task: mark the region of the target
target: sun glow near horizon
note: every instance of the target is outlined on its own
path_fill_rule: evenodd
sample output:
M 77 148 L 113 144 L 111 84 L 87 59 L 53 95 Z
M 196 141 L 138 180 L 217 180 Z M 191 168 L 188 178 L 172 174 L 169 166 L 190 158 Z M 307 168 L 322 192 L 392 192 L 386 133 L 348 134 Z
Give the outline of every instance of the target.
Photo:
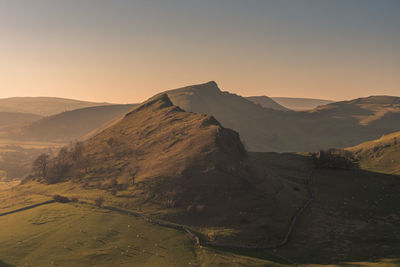
M 137 1 L 133 2 L 117 1 L 72 1 L 58 2 L 42 0 L 34 2 L 26 1 L 0 2 L 0 49 L 2 53 L 0 64 L 0 97 L 25 96 L 54 96 L 96 101 L 122 103 L 140 102 L 163 90 L 215 80 L 222 89 L 245 96 L 256 95 L 306 97 L 339 100 L 372 95 L 399 95 L 400 45 L 400 20 L 397 15 L 400 8 L 399 2 L 386 0 L 379 3 L 372 1 L 336 1 L 330 4 L 320 4 L 316 1 L 276 1 L 244 3 L 240 1 L 204 1 L 200 2 L 162 1 Z

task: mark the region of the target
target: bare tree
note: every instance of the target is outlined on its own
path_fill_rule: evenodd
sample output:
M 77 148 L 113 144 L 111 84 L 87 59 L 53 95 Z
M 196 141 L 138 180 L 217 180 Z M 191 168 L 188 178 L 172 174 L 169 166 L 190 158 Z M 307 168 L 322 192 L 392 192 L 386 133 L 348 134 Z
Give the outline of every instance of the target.
M 81 142 L 76 142 L 72 151 L 72 157 L 74 161 L 78 161 L 82 158 L 83 150 L 83 143 Z
M 57 157 L 59 161 L 63 161 L 67 158 L 68 152 L 68 151 L 67 147 L 62 147 L 59 151 Z
M 101 196 L 99 196 L 99 197 L 95 199 L 95 205 L 99 207 L 103 207 L 102 206 L 104 202 L 104 198 Z
M 40 155 L 39 155 L 33 163 L 32 169 L 33 169 L 34 174 L 35 174 L 41 178 L 47 179 L 47 171 L 49 160 L 49 155 L 44 153 Z

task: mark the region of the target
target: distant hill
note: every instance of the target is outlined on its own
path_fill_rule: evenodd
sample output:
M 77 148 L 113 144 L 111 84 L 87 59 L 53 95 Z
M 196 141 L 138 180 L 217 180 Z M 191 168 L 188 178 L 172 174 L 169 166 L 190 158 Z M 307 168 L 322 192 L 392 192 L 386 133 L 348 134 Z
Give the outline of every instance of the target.
M 366 142 L 356 146 L 348 148 L 346 149 L 354 153 L 355 157 L 360 161 L 360 166 L 364 169 L 392 174 L 400 175 L 400 132 L 396 132 L 382 137 L 376 140 Z
M 6 98 L 0 99 L 0 112 L 11 112 L 30 113 L 39 115 L 44 116 L 49 116 L 57 114 L 66 111 L 88 107 L 97 106 L 103 106 L 109 103 L 99 103 L 77 100 L 61 98 L 51 97 L 13 97 L 11 98 Z
M 42 118 L 42 116 L 34 114 L 25 113 L 9 112 L 0 112 L 0 132 L 2 128 L 20 126 L 26 124 L 31 123 L 38 120 Z
M 355 100 L 336 102 L 314 108 L 311 112 L 316 112 L 320 114 L 337 118 L 346 118 L 351 117 L 357 119 L 361 125 L 369 125 L 375 123 L 381 124 L 383 119 L 385 121 L 390 119 L 391 116 L 395 116 L 394 114 L 400 113 L 400 97 L 390 96 L 370 96 L 370 97 L 354 99 Z
M 21 129 L 19 133 L 13 134 L 13 138 L 28 140 L 48 141 L 59 142 L 69 142 L 78 139 L 89 132 L 92 131 L 118 116 L 122 115 L 136 105 L 133 104 L 126 105 L 111 105 L 91 107 L 69 111 L 41 119 Z
M 335 101 L 319 99 L 305 98 L 282 97 L 271 97 L 272 100 L 285 107 L 292 110 L 301 111 L 310 110 L 316 108 L 317 106 L 329 104 L 334 102 Z
M 246 147 L 250 151 L 313 151 L 330 147 L 346 147 L 355 145 L 365 141 L 377 138 L 384 134 L 400 130 L 400 110 L 397 106 L 397 97 L 376 97 L 333 103 L 308 111 L 300 112 L 266 109 L 238 95 L 221 91 L 215 82 L 202 84 L 166 91 L 172 102 L 187 111 L 212 115 L 226 127 L 239 132 Z
M 288 111 L 289 109 L 279 104 L 269 97 L 265 96 L 251 96 L 249 97 L 244 97 L 247 99 L 255 103 L 260 105 L 265 108 L 268 108 L 276 110 Z

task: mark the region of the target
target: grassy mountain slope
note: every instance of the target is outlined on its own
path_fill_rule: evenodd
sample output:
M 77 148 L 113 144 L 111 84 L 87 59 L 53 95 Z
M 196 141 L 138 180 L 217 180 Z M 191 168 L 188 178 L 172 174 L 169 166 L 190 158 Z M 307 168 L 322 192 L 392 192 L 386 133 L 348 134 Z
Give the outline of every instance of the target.
M 282 97 L 272 97 L 270 98 L 279 104 L 289 109 L 299 111 L 304 111 L 313 109 L 321 105 L 326 105 L 334 102 L 335 101 L 318 99 L 306 98 L 302 98 Z
M 0 99 L 0 112 L 11 112 L 30 113 L 39 115 L 44 116 L 49 116 L 57 114 L 63 112 L 76 109 L 95 106 L 100 106 L 108 104 L 106 103 L 99 103 L 84 101 L 70 99 L 51 97 L 14 97 L 8 98 Z
M 173 90 L 166 92 L 173 103 L 188 111 L 212 115 L 226 127 L 233 129 L 239 132 L 247 149 L 251 151 L 313 151 L 330 147 L 346 147 L 358 144 L 364 141 L 375 139 L 384 134 L 400 130 L 400 111 L 397 107 L 398 98 L 392 101 L 384 101 L 379 97 L 375 97 L 345 102 L 340 102 L 320 107 L 311 111 L 301 112 L 272 110 L 264 108 L 240 96 L 221 91 L 215 82 L 210 82 L 205 84 L 195 85 Z
M 361 167 L 368 170 L 381 172 L 391 174 L 396 174 L 400 175 L 400 132 L 396 132 L 382 137 L 379 139 L 363 143 L 359 145 L 352 147 L 348 148 L 349 151 L 353 152 L 355 156 L 359 161 Z
M 68 142 L 77 139 L 113 119 L 125 113 L 135 105 L 108 105 L 106 106 L 101 106 L 91 107 L 64 112 L 48 117 L 42 119 L 22 128 L 19 133 L 13 136 L 15 138 L 30 140 Z
M 237 133 L 220 125 L 213 117 L 187 112 L 172 104 L 167 95 L 163 94 L 153 98 L 129 112 L 123 119 L 91 138 L 83 144 L 80 160 L 74 161 L 74 151 L 55 162 L 64 162 L 71 168 L 57 177 L 62 181 L 74 181 L 88 188 L 100 188 L 112 191 L 113 187 L 123 191 L 120 205 L 130 208 L 140 207 L 148 213 L 156 213 L 159 218 L 196 227 L 208 238 L 222 242 L 231 241 L 246 244 L 273 244 L 281 241 L 287 229 L 290 218 L 298 207 L 307 199 L 307 193 L 304 189 L 304 182 L 310 170 L 308 164 L 296 172 L 291 173 L 292 178 L 284 179 L 278 176 L 268 176 L 266 165 L 253 163 L 254 158 L 247 155 Z M 54 168 L 55 174 L 59 168 Z M 265 203 L 272 203 L 267 207 Z
M 279 104 L 269 97 L 265 96 L 251 96 L 245 98 L 255 103 L 260 105 L 265 108 L 268 108 L 276 110 L 288 111 L 289 109 Z

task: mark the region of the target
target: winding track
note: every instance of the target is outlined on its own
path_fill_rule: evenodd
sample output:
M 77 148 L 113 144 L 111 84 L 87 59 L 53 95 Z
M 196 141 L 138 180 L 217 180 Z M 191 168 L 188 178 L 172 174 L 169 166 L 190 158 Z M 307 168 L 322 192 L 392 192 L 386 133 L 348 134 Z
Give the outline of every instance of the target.
M 253 246 L 249 245 L 245 246 L 235 245 L 222 243 L 218 243 L 206 241 L 201 239 L 197 233 L 189 228 L 181 225 L 158 220 L 142 214 L 137 212 L 121 209 L 116 207 L 108 206 L 104 206 L 101 208 L 127 215 L 135 216 L 155 225 L 163 227 L 171 228 L 188 234 L 192 240 L 194 240 L 196 246 L 202 246 L 223 248 L 238 249 L 276 249 L 281 247 L 287 244 L 290 238 L 297 221 L 299 217 L 307 208 L 314 199 L 314 195 L 312 185 L 312 177 L 314 173 L 314 168 L 308 176 L 306 182 L 306 186 L 310 197 L 296 213 L 292 216 L 287 233 L 286 234 L 282 241 L 277 244 L 268 246 Z M 3 216 L 27 210 L 48 204 L 55 203 L 55 200 L 50 200 L 28 206 L 18 209 L 2 213 L 0 213 L 0 216 Z M 286 261 L 291 264 L 297 264 L 294 262 L 286 258 L 274 254 L 275 257 L 278 257 Z M 88 202 L 80 201 L 81 204 L 94 205 Z

